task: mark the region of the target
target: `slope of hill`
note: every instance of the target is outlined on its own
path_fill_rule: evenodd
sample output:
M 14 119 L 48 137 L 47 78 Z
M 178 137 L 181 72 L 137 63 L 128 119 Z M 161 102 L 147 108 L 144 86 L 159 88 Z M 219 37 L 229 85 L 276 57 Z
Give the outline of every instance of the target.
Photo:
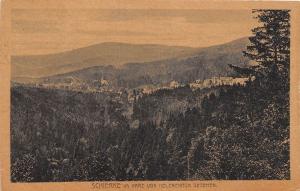
M 126 63 L 133 62 L 147 62 L 160 60 L 164 59 L 189 55 L 193 53 L 198 49 L 187 47 L 145 44 L 141 44 L 109 43 L 98 44 L 73 50 L 55 54 L 45 55 L 17 56 L 12 56 L 12 74 L 13 78 L 36 77 L 44 77 L 78 70 L 89 67 L 103 65 L 108 65 L 119 66 Z
M 112 85 L 117 86 L 133 88 L 149 84 L 158 84 L 167 83 L 174 80 L 184 83 L 188 83 L 200 79 L 207 79 L 216 76 L 226 76 L 232 73 L 230 69 L 229 70 L 228 64 L 240 65 L 247 64 L 248 60 L 243 57 L 242 51 L 248 42 L 247 38 L 243 38 L 222 45 L 204 48 L 193 54 L 188 56 L 184 56 L 156 61 L 140 63 L 127 63 L 120 67 L 108 66 L 95 66 L 67 73 L 44 78 L 44 80 L 55 82 L 61 82 L 72 77 L 85 81 L 90 81 L 99 80 L 103 78 L 109 81 Z

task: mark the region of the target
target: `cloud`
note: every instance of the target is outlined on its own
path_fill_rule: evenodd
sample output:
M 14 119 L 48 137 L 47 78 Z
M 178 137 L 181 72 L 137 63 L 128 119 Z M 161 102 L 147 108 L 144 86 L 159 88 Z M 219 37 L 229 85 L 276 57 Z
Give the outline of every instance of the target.
M 239 22 L 246 21 L 246 22 L 251 20 L 251 10 L 198 10 L 192 9 L 194 10 L 189 10 L 183 9 L 185 10 L 163 9 L 100 9 L 98 10 L 94 10 L 90 13 L 94 15 L 94 20 L 99 21 L 119 22 L 122 21 L 133 21 L 142 20 L 146 22 L 148 20 L 171 19 L 174 18 L 183 18 L 186 22 L 199 23 L 226 23 Z
M 106 36 L 144 36 L 155 35 L 154 33 L 138 31 L 122 30 L 85 30 L 80 30 L 82 29 L 75 31 L 77 32 L 84 35 L 92 35 L 99 36 L 97 35 Z
M 16 21 L 12 21 L 11 25 L 13 34 L 14 33 L 57 33 L 61 31 L 59 27 L 56 22 L 49 21 L 45 20 L 32 20 L 34 21 L 26 20 L 14 20 Z

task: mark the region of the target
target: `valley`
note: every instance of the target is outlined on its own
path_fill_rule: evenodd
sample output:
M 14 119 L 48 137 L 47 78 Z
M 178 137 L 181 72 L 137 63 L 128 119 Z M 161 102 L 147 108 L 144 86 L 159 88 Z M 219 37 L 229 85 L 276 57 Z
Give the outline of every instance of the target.
M 105 43 L 61 53 L 49 55 L 29 56 L 12 56 L 11 102 L 11 182 L 111 181 L 136 180 L 226 180 L 289 179 L 289 159 L 287 155 L 289 140 L 288 122 L 289 108 L 288 92 L 284 88 L 287 83 L 273 83 L 271 79 L 264 80 L 251 69 L 250 60 L 244 56 L 242 52 L 249 42 L 246 37 L 225 44 L 204 48 L 174 47 L 159 45 L 134 45 L 119 43 Z M 254 73 L 243 74 L 245 70 Z M 281 82 L 279 78 L 274 82 Z

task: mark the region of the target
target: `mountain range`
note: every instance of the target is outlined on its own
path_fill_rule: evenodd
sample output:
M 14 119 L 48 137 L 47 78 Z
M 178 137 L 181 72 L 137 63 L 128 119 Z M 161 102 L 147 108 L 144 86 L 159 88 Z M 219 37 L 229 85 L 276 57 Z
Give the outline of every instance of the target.
M 205 48 L 197 48 L 174 46 L 154 45 L 146 44 L 142 45 L 119 43 L 103 43 L 91 46 L 56 54 L 44 55 L 20 56 L 12 56 L 12 81 L 19 82 L 30 82 L 38 80 L 61 81 L 70 77 L 86 81 L 92 81 L 102 79 L 109 80 L 113 85 L 125 87 L 136 87 L 148 84 L 157 84 L 166 83 L 172 80 L 176 80 L 180 82 L 185 83 L 200 79 L 206 79 L 215 76 L 226 76 L 231 72 L 228 66 L 230 64 L 241 66 L 248 63 L 247 59 L 243 57 L 242 52 L 246 47 L 249 42 L 247 38 L 242 38 L 231 42 Z
M 106 42 L 108 43 L 103 43 L 59 53 L 44 55 L 34 55 L 12 56 L 12 76 L 17 77 L 42 77 L 65 73 L 89 67 L 103 65 L 108 65 L 119 66 L 126 63 L 133 62 L 146 62 L 178 57 L 191 54 L 197 49 L 188 47 L 147 44 L 128 44 L 124 43 Z

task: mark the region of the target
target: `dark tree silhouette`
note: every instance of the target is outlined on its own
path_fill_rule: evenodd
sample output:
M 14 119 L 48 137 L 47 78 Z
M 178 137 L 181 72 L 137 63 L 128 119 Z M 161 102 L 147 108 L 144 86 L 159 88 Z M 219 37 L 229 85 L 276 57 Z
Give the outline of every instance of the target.
M 289 72 L 290 60 L 290 25 L 289 21 L 290 19 L 289 10 L 253 10 L 253 14 L 254 13 L 258 15 L 256 17 L 261 24 L 261 26 L 257 27 L 252 30 L 254 36 L 249 38 L 251 45 L 247 46 L 247 51 L 244 51 L 244 55 L 257 62 L 257 65 L 252 68 L 257 71 L 265 77 L 270 78 L 271 84 L 284 85 L 284 87 L 288 87 Z M 278 82 L 282 81 L 282 83 L 273 83 L 274 79 Z
M 258 82 L 263 86 L 274 89 L 280 89 L 284 91 L 287 91 L 289 87 L 289 78 L 290 56 L 290 19 L 289 10 L 260 10 L 253 10 L 253 12 L 260 25 L 252 30 L 253 34 L 249 39 L 251 44 L 247 46 L 247 50 L 243 52 L 246 57 L 253 61 L 251 65 L 247 68 L 243 68 L 236 66 L 228 65 L 240 74 L 244 76 L 254 76 L 259 80 Z

